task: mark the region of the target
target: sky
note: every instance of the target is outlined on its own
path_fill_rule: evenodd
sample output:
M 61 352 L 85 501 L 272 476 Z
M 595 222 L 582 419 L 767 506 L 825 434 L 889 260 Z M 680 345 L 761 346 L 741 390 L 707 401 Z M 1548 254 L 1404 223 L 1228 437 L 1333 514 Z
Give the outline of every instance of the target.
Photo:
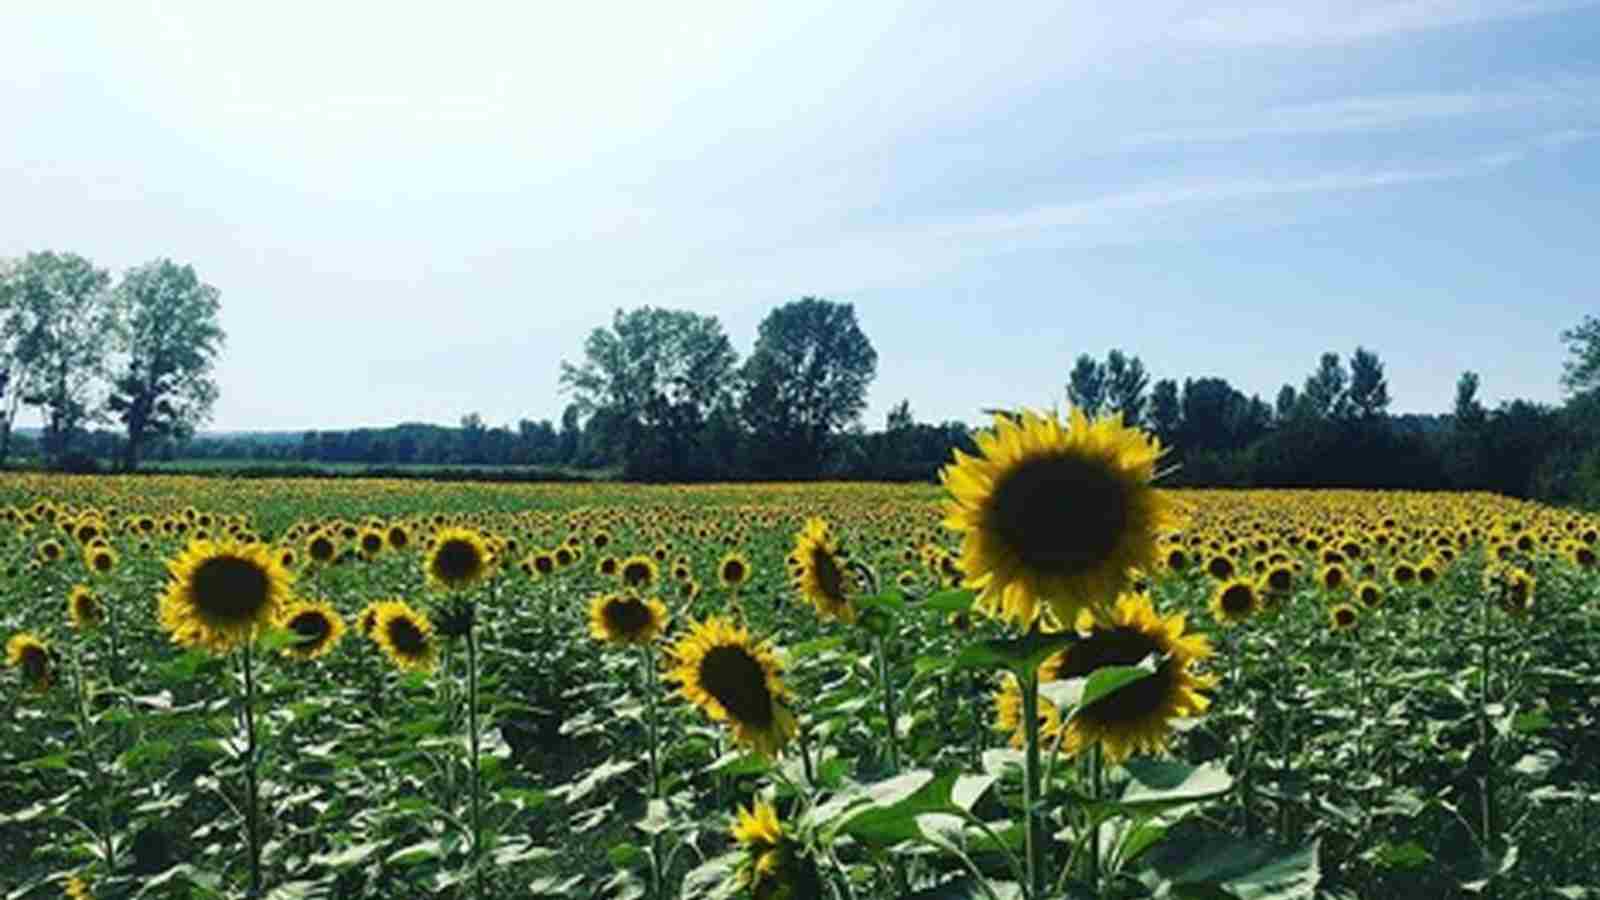
M 455 421 L 474 411 L 493 425 L 560 416 L 559 368 L 616 309 L 650 305 L 717 315 L 742 357 L 771 309 L 808 294 L 850 303 L 880 358 L 865 420 L 873 428 L 903 398 L 921 421 L 980 421 L 982 407 L 1059 405 L 1074 357 L 1122 347 L 1158 377 L 1219 376 L 1270 402 L 1283 382 L 1301 383 L 1323 352 L 1372 348 L 1385 361 L 1394 412 L 1447 412 L 1461 370 L 1478 371 L 1484 400 L 1560 401 L 1561 331 L 1600 311 L 1594 269 L 1600 210 L 1600 11 L 1596 2 L 1449 0 L 1217 3 L 1129 0 L 1113 3 L 404 3 L 154 4 L 129 1 L 8 8 L 0 35 L 0 257 L 48 249 L 77 252 L 115 273 L 159 256 L 190 264 L 220 292 L 227 342 L 216 369 L 215 430 L 298 430 Z

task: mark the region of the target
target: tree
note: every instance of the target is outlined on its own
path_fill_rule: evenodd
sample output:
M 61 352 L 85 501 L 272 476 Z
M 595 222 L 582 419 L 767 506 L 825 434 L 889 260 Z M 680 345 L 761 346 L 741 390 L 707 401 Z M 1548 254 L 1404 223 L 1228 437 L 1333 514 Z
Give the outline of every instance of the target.
M 1457 380 L 1454 408 L 1454 418 L 1456 427 L 1461 430 L 1470 431 L 1480 429 L 1487 419 L 1487 412 L 1476 396 L 1481 382 L 1478 373 L 1464 370 Z
M 1339 355 L 1330 352 L 1322 354 L 1318 369 L 1306 379 L 1302 393 L 1301 401 L 1308 413 L 1315 417 L 1341 419 L 1346 417 L 1346 386 L 1349 380 Z
M 877 355 L 866 335 L 861 331 L 852 306 L 811 296 L 775 308 L 760 324 L 756 343 L 742 373 L 746 387 L 741 413 L 752 433 L 755 462 L 767 469 L 763 474 L 812 477 L 821 471 L 830 438 L 839 430 L 857 422 L 866 404 L 866 391 L 876 373 Z
M 1177 382 L 1172 378 L 1158 380 L 1155 384 L 1151 392 L 1149 421 L 1159 440 L 1165 445 L 1172 445 L 1179 435 L 1182 422 L 1182 410 Z
M 26 378 L 29 371 L 25 363 L 24 355 L 29 328 L 27 314 L 16 301 L 18 292 L 16 281 L 19 264 L 16 260 L 0 259 L 0 465 L 9 457 L 12 431 L 22 398 L 27 393 Z
M 1600 318 L 1587 315 L 1579 325 L 1561 333 L 1561 340 L 1567 347 L 1569 358 L 1563 364 L 1562 386 L 1568 393 L 1577 394 L 1600 387 Z
M 1149 376 L 1141 360 L 1136 356 L 1127 356 L 1117 349 L 1113 349 L 1109 352 L 1102 370 L 1105 376 L 1105 402 L 1108 409 L 1122 414 L 1124 423 L 1130 426 L 1137 426 L 1141 424 L 1147 399 L 1145 393 L 1149 383 Z
M 1390 402 L 1383 364 L 1375 353 L 1358 346 L 1350 360 L 1349 383 L 1346 393 L 1348 410 L 1358 419 L 1369 422 L 1382 418 Z
M 1079 354 L 1070 373 L 1067 388 L 1068 400 L 1072 407 L 1091 417 L 1097 416 L 1106 399 L 1106 372 L 1104 366 L 1088 354 Z
M 1293 385 L 1285 383 L 1280 389 L 1275 402 L 1275 412 L 1276 418 L 1280 423 L 1289 421 L 1293 418 L 1300 407 L 1299 396 Z
M 106 406 L 126 427 L 123 467 L 130 471 L 136 466 L 141 449 L 148 440 L 171 436 L 186 440 L 198 425 L 208 420 L 218 390 L 211 376 L 212 364 L 226 336 L 218 323 L 219 290 L 200 281 L 192 268 L 161 259 L 127 271 L 113 293 L 113 308 L 121 327 L 124 369 L 115 381 Z
M 911 410 L 909 399 L 905 399 L 890 409 L 886 417 L 885 432 L 897 432 L 907 430 L 915 426 L 915 420 Z
M 120 332 L 108 295 L 109 274 L 77 254 L 31 253 L 12 272 L 11 296 L 17 340 L 14 363 L 23 392 L 19 398 L 23 404 L 39 407 L 44 418 L 43 451 L 58 464 L 65 460 L 71 437 L 82 425 L 101 419 L 99 407 L 91 402 L 91 392 L 105 371 L 106 352 Z
M 712 409 L 732 396 L 738 358 L 716 317 L 646 306 L 627 312 L 616 310 L 611 327 L 594 329 L 585 344 L 585 360 L 579 365 L 561 362 L 561 387 L 571 392 L 580 415 L 590 417 L 603 409 L 613 417 L 622 434 L 621 446 L 609 448 L 630 467 L 653 476 L 669 476 L 689 463 L 693 439 Z

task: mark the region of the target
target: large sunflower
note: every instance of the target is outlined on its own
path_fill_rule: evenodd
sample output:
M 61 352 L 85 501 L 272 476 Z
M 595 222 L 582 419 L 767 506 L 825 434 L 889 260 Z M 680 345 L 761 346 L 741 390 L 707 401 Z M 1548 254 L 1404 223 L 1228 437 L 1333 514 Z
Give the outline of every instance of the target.
M 283 626 L 298 637 L 299 641 L 284 648 L 285 655 L 307 660 L 317 658 L 329 652 L 342 636 L 346 627 L 339 614 L 327 602 L 301 601 L 290 606 L 281 617 Z
M 757 801 L 748 809 L 738 808 L 735 822 L 731 830 L 732 836 L 744 849 L 746 855 L 737 868 L 739 880 L 755 900 L 805 900 L 822 896 L 822 884 L 814 862 L 802 853 L 798 844 L 784 834 L 775 807 L 764 801 Z
M 626 587 L 639 590 L 648 590 L 659 577 L 659 570 L 656 561 L 649 556 L 640 554 L 629 557 L 621 562 L 618 572 L 618 577 Z
M 855 622 L 856 612 L 850 597 L 853 581 L 826 522 L 819 518 L 810 518 L 797 536 L 791 557 L 795 562 L 793 579 L 797 589 L 814 607 L 819 617 L 824 621 L 835 620 L 851 623 Z
M 981 590 L 976 605 L 985 612 L 1027 626 L 1045 605 L 1059 624 L 1071 625 L 1085 607 L 1102 614 L 1125 585 L 1130 568 L 1153 570 L 1160 560 L 1157 532 L 1172 521 L 1169 501 L 1150 486 L 1156 462 L 1163 452 L 1158 442 L 1135 428 L 1124 427 L 1118 415 L 1091 420 L 1075 409 L 1065 424 L 1053 413 L 1042 415 L 1027 410 L 1017 419 L 997 414 L 994 430 L 977 435 L 978 457 L 955 451 L 956 463 L 945 467 L 940 478 L 953 499 L 947 503 L 946 526 L 963 534 L 960 565 L 967 586 Z
M 439 531 L 424 563 L 428 583 L 451 590 L 467 589 L 487 577 L 491 569 L 493 558 L 488 543 L 482 535 L 473 530 L 457 527 L 449 527 Z
M 1156 672 L 1074 711 L 1064 724 L 1050 701 L 1040 697 L 1041 734 L 1053 737 L 1060 728 L 1061 750 L 1069 756 L 1098 743 L 1109 761 L 1119 763 L 1134 753 L 1159 753 L 1165 749 L 1172 719 L 1199 716 L 1211 703 L 1201 691 L 1214 687 L 1215 677 L 1193 671 L 1196 664 L 1212 656 L 1211 644 L 1203 635 L 1185 632 L 1185 616 L 1180 613 L 1165 617 L 1156 612 L 1148 595 L 1123 594 L 1108 615 L 1109 625 L 1086 616 L 1080 620 L 1081 639 L 1048 659 L 1038 670 L 1041 682 L 1087 677 L 1102 667 L 1136 665 L 1152 655 L 1157 659 Z M 998 728 L 1020 731 L 1020 687 L 1011 678 L 996 699 Z
M 51 657 L 48 647 L 40 638 L 29 632 L 22 632 L 12 636 L 6 643 L 7 664 L 20 669 L 24 679 L 34 691 L 43 692 L 53 684 L 54 675 Z
M 1230 625 L 1245 622 L 1262 609 L 1262 598 L 1256 587 L 1248 578 L 1234 578 L 1216 585 L 1209 605 L 1213 615 L 1219 622 Z
M 589 605 L 590 633 L 594 639 L 609 643 L 645 645 L 651 643 L 664 630 L 668 616 L 665 604 L 658 598 L 645 599 L 631 594 L 604 594 L 593 598 Z
M 160 622 L 175 643 L 191 647 L 204 647 L 215 652 L 225 652 L 253 638 L 256 631 L 273 623 L 289 598 L 292 575 L 284 569 L 271 548 L 263 544 L 226 541 L 193 540 L 182 554 L 167 563 L 172 580 L 160 602 Z
M 403 669 L 419 672 L 430 672 L 436 667 L 437 649 L 433 636 L 433 627 L 427 617 L 400 600 L 380 601 L 376 607 L 372 637 L 395 665 Z
M 797 722 L 786 706 L 787 691 L 780 677 L 781 665 L 773 648 L 766 642 L 756 643 L 746 629 L 724 618 L 714 617 L 696 624 L 667 651 L 673 665 L 666 677 L 679 683 L 679 695 L 701 708 L 712 721 L 728 722 L 738 742 L 766 756 L 776 756 L 797 730 Z

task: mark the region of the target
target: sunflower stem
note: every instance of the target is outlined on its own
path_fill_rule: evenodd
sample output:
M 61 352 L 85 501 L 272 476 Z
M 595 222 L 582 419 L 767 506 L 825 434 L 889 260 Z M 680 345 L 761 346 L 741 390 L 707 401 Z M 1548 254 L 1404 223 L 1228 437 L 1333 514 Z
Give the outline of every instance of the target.
M 83 673 L 82 647 L 78 646 L 74 653 L 74 674 L 79 730 L 94 775 L 95 787 L 100 796 L 99 813 L 100 832 L 97 836 L 101 843 L 108 875 L 115 875 L 115 850 L 110 821 L 110 805 L 111 791 L 95 750 L 96 743 L 92 733 L 93 720 L 90 711 L 90 700 Z
M 242 643 L 241 663 L 245 688 L 242 713 L 246 734 L 245 774 L 247 783 L 246 825 L 249 860 L 250 886 L 249 897 L 259 897 L 262 893 L 262 881 L 260 867 L 260 836 L 259 831 L 257 761 L 257 740 L 254 717 L 255 689 L 252 654 L 253 635 Z
M 1481 645 L 1479 715 L 1479 737 L 1482 772 L 1480 779 L 1480 806 L 1482 841 L 1486 851 L 1493 852 L 1496 840 L 1492 793 L 1494 788 L 1488 711 L 1492 657 L 1492 628 L 1488 598 L 1483 598 L 1480 604 Z
M 1024 783 L 1024 805 L 1026 869 L 1027 877 L 1024 887 L 1024 897 L 1036 900 L 1043 895 L 1044 866 L 1042 836 L 1036 814 L 1040 798 L 1040 767 L 1038 707 L 1039 702 L 1037 673 L 1031 671 L 1018 674 L 1022 705 L 1022 716 L 1025 734 Z
M 479 676 L 475 628 L 469 625 L 466 635 L 468 662 L 468 721 L 472 790 L 471 794 L 472 838 L 471 864 L 473 869 L 476 895 L 481 900 L 484 894 L 482 858 L 483 838 L 481 807 L 482 786 L 481 781 L 479 717 Z
M 640 649 L 640 664 L 644 671 L 649 749 L 649 765 L 651 784 L 651 796 L 654 801 L 662 800 L 662 782 L 659 761 L 659 733 L 657 703 L 657 675 L 651 648 L 644 644 Z M 659 829 L 651 832 L 651 872 L 652 878 L 651 897 L 658 899 L 664 897 L 665 874 L 663 870 L 661 839 Z
M 1092 893 L 1098 897 L 1101 881 L 1101 857 L 1100 840 L 1101 824 L 1098 811 L 1092 808 L 1090 812 L 1089 849 L 1089 883 Z M 1101 747 L 1097 742 L 1091 749 L 1089 756 L 1091 797 L 1096 807 L 1104 797 L 1104 761 Z
M 891 775 L 898 775 L 900 771 L 900 758 L 898 745 L 895 695 L 893 683 L 890 677 L 888 661 L 888 644 L 886 638 L 879 636 L 876 643 L 879 681 L 883 695 L 883 703 L 887 726 L 887 737 Z

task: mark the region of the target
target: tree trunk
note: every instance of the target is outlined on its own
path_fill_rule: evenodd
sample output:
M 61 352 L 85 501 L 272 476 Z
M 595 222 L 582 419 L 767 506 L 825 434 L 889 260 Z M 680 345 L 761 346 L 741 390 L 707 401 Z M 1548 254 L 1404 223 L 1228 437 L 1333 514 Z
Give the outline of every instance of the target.
M 137 465 L 139 447 L 142 442 L 143 435 L 130 427 L 127 441 L 123 448 L 122 471 L 127 472 L 133 472 Z

